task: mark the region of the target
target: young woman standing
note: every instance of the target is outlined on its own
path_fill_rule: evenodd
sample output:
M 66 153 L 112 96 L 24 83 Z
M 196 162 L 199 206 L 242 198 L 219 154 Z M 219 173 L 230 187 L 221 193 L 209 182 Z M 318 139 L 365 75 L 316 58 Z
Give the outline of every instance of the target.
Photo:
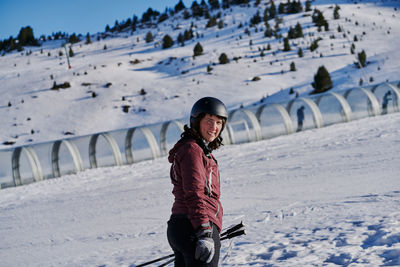
M 211 152 L 222 145 L 221 133 L 224 128 L 228 115 L 225 105 L 218 98 L 206 97 L 199 100 L 193 105 L 190 118 L 190 128 L 186 124 L 180 139 L 170 151 L 168 160 L 172 164 L 170 174 L 175 199 L 172 209 L 172 214 L 168 224 L 167 235 L 169 243 L 175 254 L 175 267 L 217 267 L 220 253 L 220 233 L 222 226 L 222 219 L 223 211 L 220 201 L 220 179 L 217 162 Z

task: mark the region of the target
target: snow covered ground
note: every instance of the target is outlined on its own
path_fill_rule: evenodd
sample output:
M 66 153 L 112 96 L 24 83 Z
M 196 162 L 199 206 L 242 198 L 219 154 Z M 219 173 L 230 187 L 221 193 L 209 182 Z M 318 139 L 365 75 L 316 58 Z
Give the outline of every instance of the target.
M 331 74 L 335 91 L 358 86 L 361 78 L 366 85 L 373 76 L 373 83 L 399 80 L 400 44 L 399 1 L 336 1 L 316 0 L 311 4 L 324 12 L 330 24 L 330 32 L 319 32 L 311 22 L 310 13 L 283 16 L 282 34 L 286 36 L 288 28 L 300 22 L 307 37 L 292 41 L 292 52 L 282 52 L 283 43 L 278 40 L 264 38 L 262 23 L 257 29 L 248 27 L 248 22 L 258 9 L 252 5 L 248 8 L 236 7 L 223 11 L 224 29 L 205 29 L 206 19 L 195 20 L 195 31 L 201 36 L 179 46 L 164 50 L 143 40 L 149 29 L 140 29 L 132 35 L 127 31 L 87 45 L 83 41 L 72 46 L 76 56 L 71 59 L 72 69 L 67 68 L 65 55 L 60 57 L 61 41 L 47 42 L 41 47 L 32 49 L 32 54 L 14 52 L 0 57 L 0 125 L 0 148 L 10 148 L 2 142 L 11 141 L 16 146 L 63 138 L 66 132 L 83 135 L 186 117 L 194 101 L 205 95 L 212 95 L 224 101 L 230 109 L 254 103 L 267 96 L 266 102 L 287 101 L 295 96 L 289 94 L 291 87 L 302 96 L 307 96 L 312 89 L 310 85 L 318 67 L 324 64 Z M 400 114 L 396 113 L 331 126 L 249 144 L 227 146 L 215 152 L 221 168 L 225 227 L 243 220 L 247 225 L 247 235 L 234 240 L 230 255 L 221 266 L 400 266 L 400 155 Z M 59 178 L 0 191 L 0 266 L 132 266 L 171 253 L 165 233 L 173 199 L 168 175 L 169 165 L 165 157 L 126 166 L 94 169 Z M 167 32 L 176 40 L 177 35 L 190 27 L 191 21 L 177 17 L 151 29 L 158 43 Z M 356 56 L 349 51 L 355 35 L 360 38 L 355 44 L 357 53 L 365 50 L 369 63 L 363 70 L 355 68 Z M 225 65 L 218 64 L 218 57 L 223 52 L 240 59 Z M 204 55 L 193 58 L 193 47 L 198 41 L 203 45 Z M 54 83 L 71 82 L 69 89 L 49 90 Z M 309 51 L 310 42 L 319 37 L 323 38 L 317 51 Z M 332 20 L 333 7 L 337 2 L 341 7 L 339 20 Z M 270 43 L 273 49 L 261 58 L 259 49 Z M 222 257 L 228 252 L 229 241 L 224 241 Z M 296 56 L 298 46 L 304 49 L 304 58 Z M 297 72 L 288 71 L 292 60 L 296 64 Z M 124 105 L 130 106 L 128 114 L 121 111 Z M 337 32 L 338 26 L 343 27 L 347 35 Z M 258 76 L 261 80 L 253 83 L 252 78 Z M 214 68 L 207 74 L 208 64 Z M 247 27 L 251 35 L 243 33 Z M 141 88 L 147 92 L 140 96 Z M 263 9 L 267 1 L 261 1 Z
M 230 256 L 223 262 L 222 266 L 390 266 L 400 265 L 400 155 L 400 114 L 396 113 L 303 132 L 254 143 L 227 146 L 214 153 L 220 164 L 222 180 L 222 201 L 224 205 L 224 227 L 243 220 L 247 226 L 247 235 L 234 240 Z M 166 157 L 127 166 L 87 170 L 81 173 L 19 187 L 5 189 L 0 192 L 0 250 L 1 266 L 132 266 L 171 253 L 166 238 L 166 225 L 172 203 L 171 185 L 169 179 L 169 166 Z M 222 256 L 228 252 L 229 241 L 223 241 Z
M 311 18 L 312 11 L 288 15 L 281 15 L 280 33 L 285 38 L 290 27 L 301 24 L 304 37 L 290 40 L 291 51 L 283 52 L 283 39 L 264 37 L 265 26 L 263 22 L 251 28 L 248 21 L 260 10 L 261 17 L 269 1 L 263 0 L 257 8 L 252 0 L 250 7 L 234 6 L 230 9 L 211 11 L 215 17 L 219 11 L 225 27 L 206 28 L 207 19 L 184 19 L 181 13 L 155 27 L 115 33 L 104 39 L 97 40 L 97 35 L 91 35 L 92 44 L 85 44 L 85 36 L 81 42 L 72 45 L 75 56 L 69 59 L 73 68 L 69 69 L 61 40 L 45 42 L 42 47 L 27 47 L 25 51 L 8 53 L 0 57 L 0 124 L 5 126 L 0 130 L 0 148 L 10 148 L 3 142 L 14 142 L 14 146 L 18 146 L 64 138 L 66 131 L 75 135 L 84 135 L 147 124 L 156 123 L 186 117 L 195 101 L 205 95 L 218 97 L 231 109 L 255 103 L 268 96 L 265 102 L 290 101 L 296 94 L 289 94 L 291 88 L 301 96 L 307 96 L 313 89 L 311 84 L 319 66 L 324 65 L 329 72 L 333 83 L 332 91 L 358 87 L 361 79 L 365 85 L 399 80 L 400 56 L 398 49 L 400 45 L 400 1 L 356 1 L 344 0 L 332 1 L 320 0 L 312 1 L 312 7 L 321 10 L 329 24 L 329 31 L 318 31 Z M 193 29 L 195 37 L 183 46 L 176 44 L 178 35 Z M 357 56 L 363 49 L 366 53 L 368 64 L 364 69 L 357 69 L 354 64 L 357 60 Z M 167 33 L 175 40 L 175 46 L 164 50 L 158 44 Z M 193 58 L 193 49 L 198 42 L 204 49 L 203 55 Z M 69 82 L 71 87 L 66 89 L 50 90 L 55 82 L 59 84 Z M 333 4 L 340 4 L 340 19 L 333 20 Z M 221 53 L 226 53 L 231 63 L 222 65 L 218 63 Z M 319 48 L 311 53 L 310 44 L 319 38 Z M 155 42 L 145 43 L 145 37 L 151 31 Z M 291 62 L 295 63 L 297 71 L 289 71 Z M 296 55 L 299 47 L 303 49 L 303 58 Z M 275 20 L 271 19 L 268 24 L 275 29 Z M 129 106 L 129 113 L 123 112 L 123 106 Z M 262 58 L 261 53 L 269 44 L 272 50 L 265 50 Z M 354 55 L 349 51 L 354 44 Z M 207 66 L 212 67 L 212 71 L 207 72 Z M 142 88 L 147 95 L 141 95 Z M 252 81 L 257 76 L 260 80 Z M 275 1 L 277 7 L 280 1 Z

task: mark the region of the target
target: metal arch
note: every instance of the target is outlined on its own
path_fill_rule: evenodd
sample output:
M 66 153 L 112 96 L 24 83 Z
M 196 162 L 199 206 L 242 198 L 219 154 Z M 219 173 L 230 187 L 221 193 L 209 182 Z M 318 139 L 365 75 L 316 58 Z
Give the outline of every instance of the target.
M 163 123 L 160 134 L 160 141 L 161 155 L 166 155 L 167 153 L 167 149 L 166 136 L 168 128 L 171 124 L 175 124 L 179 129 L 183 131 L 183 123 L 180 122 L 176 120 L 172 120 L 174 121 L 170 121 Z
M 53 173 L 53 177 L 60 177 L 61 175 L 59 164 L 59 154 L 60 148 L 62 143 L 64 143 L 68 150 L 72 158 L 74 167 L 75 167 L 76 172 L 82 171 L 84 170 L 81 156 L 75 144 L 67 140 L 59 140 L 54 143 L 52 147 L 51 156 Z
M 229 138 L 226 139 L 228 139 L 228 143 L 226 144 L 235 144 L 235 140 L 232 127 L 231 126 L 227 121 L 225 128 L 226 132 L 227 131 L 222 137 L 224 138 L 225 136 Z
M 20 172 L 20 158 L 23 151 L 25 152 L 32 170 L 33 177 L 35 182 L 37 182 L 43 180 L 43 175 L 40 163 L 36 153 L 31 147 L 18 147 L 13 151 L 12 158 L 12 168 L 14 184 L 16 186 L 22 185 L 22 182 Z
M 383 84 L 379 84 L 374 87 L 372 91 L 375 94 L 376 89 L 381 86 L 385 86 L 389 87 L 388 89 L 392 90 L 395 94 L 397 98 L 395 99 L 397 100 L 400 99 L 400 89 L 396 86 L 390 83 L 385 83 Z M 393 102 L 395 111 L 397 111 L 397 113 L 400 109 L 398 102 L 397 101 L 395 102 L 397 103 Z
M 147 141 L 150 147 L 152 153 L 153 159 L 154 159 L 160 156 L 160 151 L 156 140 L 153 133 L 146 127 L 142 127 L 138 128 L 133 128 L 128 130 L 125 141 L 125 150 L 127 163 L 130 164 L 134 163 L 133 157 L 132 146 L 132 140 L 134 133 L 137 129 L 141 130 Z
M 328 94 L 325 94 L 319 97 L 316 102 L 319 108 L 319 105 L 322 98 L 328 95 L 334 96 L 339 102 L 342 108 L 343 113 L 345 118 L 345 122 L 347 122 L 351 121 L 351 117 L 352 111 L 350 106 L 347 100 L 341 95 L 333 92 L 329 92 Z
M 387 84 L 394 92 L 396 94 L 397 98 L 396 105 L 394 105 L 395 107 L 395 111 L 398 111 L 396 112 L 400 111 L 400 107 L 397 101 L 400 99 L 400 89 L 397 87 L 391 84 Z
M 360 88 L 360 90 L 364 92 L 367 96 L 370 104 L 371 106 L 372 116 L 375 116 L 380 115 L 381 111 L 379 103 L 375 95 L 370 91 L 364 88 Z
M 103 136 L 107 142 L 109 144 L 113 154 L 114 160 L 116 166 L 120 166 L 123 164 L 121 152 L 119 149 L 118 145 L 114 138 L 108 133 L 101 133 L 99 134 L 95 134 L 91 137 L 89 145 L 89 157 L 91 168 L 97 168 L 96 147 L 97 141 L 99 136 Z
M 244 113 L 250 121 L 252 123 L 254 131 L 255 131 L 255 140 L 248 140 L 251 141 L 258 141 L 262 140 L 262 134 L 261 127 L 258 120 L 254 114 L 250 111 L 245 109 L 237 109 L 239 110 L 234 110 L 230 112 L 228 119 L 228 122 L 230 122 L 236 112 L 240 112 L 240 111 Z
M 287 111 L 281 104 L 274 104 L 270 105 L 268 104 L 264 104 L 266 105 L 262 105 L 257 111 L 256 116 L 260 124 L 260 119 L 264 109 L 265 109 L 266 106 L 270 106 L 275 107 L 278 112 L 279 112 L 283 119 L 284 124 L 286 129 L 286 133 L 289 134 L 293 133 L 293 128 L 289 113 Z
M 297 99 L 296 99 L 289 102 L 288 105 L 287 110 L 290 115 L 290 113 L 291 109 L 294 102 L 297 101 L 302 101 L 308 105 L 308 106 L 311 110 L 313 114 L 313 117 L 316 127 L 319 128 L 323 127 L 323 122 L 322 115 L 316 103 L 310 99 L 302 97 Z
M 233 144 L 232 139 L 232 129 L 229 125 L 228 122 L 226 122 L 224 130 L 221 133 L 221 137 L 223 140 L 223 144 L 230 145 L 228 144 Z
M 348 103 L 347 99 L 351 92 L 355 90 L 361 90 L 367 97 L 371 106 L 372 114 L 374 116 L 376 116 L 380 114 L 380 110 L 379 103 L 377 99 L 374 94 L 370 91 L 364 88 L 354 88 L 347 90 L 344 95 L 345 98 Z

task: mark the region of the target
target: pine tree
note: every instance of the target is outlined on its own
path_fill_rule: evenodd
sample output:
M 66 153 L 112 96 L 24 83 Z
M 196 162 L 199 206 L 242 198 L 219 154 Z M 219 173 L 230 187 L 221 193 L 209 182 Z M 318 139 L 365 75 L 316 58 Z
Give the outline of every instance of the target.
M 296 67 L 294 62 L 291 62 L 290 67 L 290 71 L 296 71 Z
M 339 12 L 340 8 L 337 4 L 334 9 L 334 11 L 333 16 L 335 20 L 340 19 L 340 15 Z
M 250 25 L 254 26 L 260 23 L 261 21 L 261 17 L 259 11 L 257 11 L 255 15 L 250 19 Z
M 212 9 L 219 9 L 220 5 L 218 0 L 208 0 L 209 4 L 210 5 Z
M 296 38 L 300 38 L 303 37 L 302 27 L 300 23 L 298 21 L 294 29 L 295 34 Z
M 269 18 L 271 19 L 275 18 L 276 14 L 276 7 L 273 1 L 272 0 L 271 5 L 269 9 Z
M 76 43 L 80 41 L 79 37 L 74 33 L 69 37 L 69 42 L 72 44 Z
M 206 25 L 207 28 L 213 27 L 213 26 L 217 25 L 217 18 L 215 17 L 210 17 Z
M 295 39 L 296 37 L 295 30 L 290 26 L 288 33 L 288 39 Z
M 200 43 L 197 43 L 194 48 L 194 56 L 199 56 L 203 54 L 203 48 Z
M 146 44 L 147 43 L 153 42 L 154 38 L 151 32 L 150 31 L 148 32 L 147 33 L 145 37 Z
M 324 66 L 320 66 L 317 72 L 314 76 L 314 81 L 312 84 L 314 91 L 313 90 L 312 94 L 322 93 L 327 91 L 332 88 L 332 83 L 330 75 L 326 68 Z
M 286 51 L 284 52 L 289 51 L 291 50 L 289 42 L 289 39 L 288 38 L 284 38 L 284 46 L 283 51 Z
M 90 35 L 88 32 L 86 36 L 86 40 L 85 44 L 91 44 L 92 43 L 91 40 Z
M 229 63 L 229 60 L 226 54 L 224 53 L 222 53 L 219 58 L 219 63 L 221 64 L 225 64 Z
M 27 46 L 25 45 L 33 46 L 37 46 L 39 45 L 33 34 L 33 29 L 29 26 L 25 27 L 22 27 L 17 38 L 18 40 L 18 44 L 21 46 Z
M 177 13 L 180 11 L 185 9 L 186 8 L 182 0 L 180 0 L 177 5 L 176 4 L 174 9 L 176 14 Z
M 307 12 L 311 11 L 311 2 L 312 1 L 308 0 L 305 2 L 305 11 Z
M 173 39 L 167 34 L 167 36 L 166 34 L 163 38 L 163 49 L 166 49 L 172 47 L 174 43 Z
M 74 57 L 74 53 L 71 46 L 69 48 L 69 57 Z
M 367 57 L 365 52 L 363 49 L 361 53 L 358 53 L 358 60 L 361 67 L 364 68 L 366 65 L 366 61 Z
M 303 51 L 301 47 L 299 47 L 298 51 L 298 55 L 299 57 L 303 57 Z

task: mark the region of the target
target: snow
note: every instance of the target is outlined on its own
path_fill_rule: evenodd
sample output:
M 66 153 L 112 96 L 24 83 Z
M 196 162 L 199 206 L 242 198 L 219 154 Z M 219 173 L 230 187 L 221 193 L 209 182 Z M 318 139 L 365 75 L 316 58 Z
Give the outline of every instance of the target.
M 398 19 L 399 1 L 359 1 L 358 5 L 350 1 L 313 1 L 329 18 L 331 32 L 317 32 L 309 17 L 299 14 L 284 16 L 283 32 L 299 21 L 306 26 L 303 31 L 313 33 L 313 38 L 293 41 L 299 46 L 308 47 L 311 39 L 321 36 L 320 49 L 313 53 L 306 49 L 304 58 L 298 58 L 295 50 L 285 53 L 277 50 L 284 45 L 273 39 L 269 40 L 274 50 L 261 59 L 258 48 L 267 45 L 262 30 L 247 37 L 237 25 L 248 21 L 257 12 L 254 6 L 223 11 L 226 27 L 221 30 L 204 28 L 205 20 L 195 21 L 198 31 L 205 36 L 188 42 L 183 46 L 165 50 L 142 41 L 149 29 L 140 30 L 132 36 L 127 32 L 87 45 L 83 42 L 72 45 L 76 56 L 71 59 L 72 69 L 67 69 L 65 57 L 56 56 L 61 49 L 61 41 L 46 42 L 41 48 L 33 48 L 30 56 L 15 52 L 0 57 L 0 78 L 2 99 L 0 103 L 0 141 L 15 141 L 15 146 L 63 138 L 66 131 L 81 135 L 186 117 L 194 101 L 205 95 L 215 96 L 223 100 L 230 109 L 255 103 L 268 95 L 266 102 L 288 101 L 295 96 L 287 94 L 291 87 L 305 97 L 312 89 L 310 85 L 317 68 L 323 63 L 331 74 L 335 91 L 358 86 L 361 77 L 366 84 L 372 75 L 375 83 L 398 80 L 400 56 L 400 26 Z M 229 251 L 229 256 L 220 265 L 229 266 L 400 266 L 400 182 L 398 178 L 400 158 L 400 112 L 302 132 L 253 143 L 226 146 L 213 153 L 219 162 L 222 181 L 222 202 L 224 206 L 224 228 L 243 220 L 247 227 L 247 235 L 223 243 L 221 260 Z M 173 200 L 167 158 L 162 158 L 123 166 L 92 169 L 75 174 L 0 191 L 0 266 L 132 266 L 172 253 L 166 238 L 166 226 Z M 175 18 L 152 30 L 157 42 L 167 33 L 175 37 L 190 25 L 191 21 Z M 370 64 L 362 71 L 354 67 L 355 56 L 350 54 L 351 39 L 356 34 L 363 39 L 355 44 L 357 52 L 366 51 Z M 221 52 L 242 58 L 227 65 L 215 64 Z M 69 81 L 73 87 L 56 91 L 49 90 L 55 80 L 59 83 Z M 333 10 L 329 7 L 336 3 L 341 5 L 341 20 L 330 19 Z M 206 54 L 193 59 L 193 47 L 200 40 Z M 336 32 L 338 24 L 351 33 L 346 39 Z M 288 72 L 290 61 L 296 62 L 297 72 Z M 131 106 L 129 113 L 122 112 L 121 105 Z M 214 67 L 210 75 L 206 70 L 208 64 Z M 182 25 L 179 31 L 170 30 L 177 25 Z M 251 81 L 256 75 L 262 79 L 257 82 Z M 130 64 L 136 59 L 140 60 L 140 64 Z M 147 95 L 138 94 L 144 88 Z
M 311 12 L 282 16 L 281 33 L 285 37 L 290 26 L 294 27 L 299 22 L 302 26 L 305 37 L 291 40 L 291 51 L 283 53 L 283 42 L 274 38 L 264 38 L 265 25 L 261 23 L 255 27 L 249 27 L 249 21 L 258 10 L 252 3 L 249 8 L 236 6 L 221 12 L 225 26 L 221 30 L 216 27 L 206 28 L 207 19 L 184 20 L 181 14 L 162 23 L 158 27 L 139 29 L 132 34 L 128 31 L 114 34 L 103 39 L 101 34 L 92 35 L 90 44 L 85 44 L 85 36 L 81 42 L 72 45 L 75 56 L 70 58 L 72 69 L 68 68 L 62 40 L 44 42 L 42 47 L 27 47 L 25 51 L 8 53 L 0 57 L 0 94 L 0 125 L 7 125 L 0 132 L 0 148 L 9 148 L 4 142 L 15 142 L 14 147 L 64 138 L 66 131 L 78 136 L 147 124 L 157 123 L 186 117 L 195 101 L 206 94 L 220 99 L 231 109 L 256 103 L 268 96 L 264 103 L 287 101 L 294 98 L 296 94 L 288 95 L 291 88 L 303 97 L 313 90 L 311 84 L 319 66 L 324 65 L 331 75 L 335 91 L 358 87 L 361 78 L 365 85 L 399 80 L 400 42 L 399 5 L 399 1 L 365 1 L 355 4 L 351 1 L 313 1 L 311 6 L 320 9 L 328 21 L 330 30 L 319 32 L 310 19 Z M 195 37 L 183 46 L 176 44 L 171 48 L 162 50 L 161 45 L 155 46 L 168 33 L 176 42 L 178 35 L 189 29 L 192 23 Z M 362 70 L 355 68 L 356 56 L 361 50 L 365 50 L 369 64 Z M 203 46 L 204 55 L 193 58 L 193 48 L 199 42 Z M 340 20 L 333 20 L 333 2 L 341 5 Z M 58 84 L 69 82 L 72 86 L 66 89 L 50 90 L 54 82 Z M 227 53 L 231 63 L 222 65 L 217 63 L 221 53 Z M 322 38 L 316 51 L 309 51 L 310 43 L 318 38 Z M 154 43 L 145 43 L 145 36 L 150 30 L 155 38 Z M 272 49 L 264 51 L 265 57 L 260 57 L 260 49 L 266 48 L 269 43 Z M 305 57 L 298 57 L 297 50 L 301 46 Z M 130 107 L 128 114 L 121 111 L 124 104 Z M 295 63 L 297 71 L 289 71 L 291 62 Z M 267 1 L 263 0 L 258 8 L 264 10 Z M 350 46 L 355 43 L 355 54 L 350 54 Z M 208 74 L 206 66 L 210 66 L 214 69 Z M 269 24 L 274 28 L 276 23 L 272 19 Z M 139 95 L 143 88 L 147 95 Z M 259 77 L 260 81 L 251 81 L 255 77 Z M 174 31 L 178 24 L 182 28 Z M 337 31 L 339 25 L 344 32 Z M 359 39 L 353 42 L 354 35 Z M 92 97 L 93 91 L 98 97 Z M 245 33 L 248 28 L 250 36 Z M 217 11 L 210 13 L 216 15 Z
M 396 113 L 298 133 L 258 142 L 224 147 L 214 153 L 219 162 L 222 182 L 222 202 L 224 206 L 224 227 L 243 220 L 247 227 L 247 235 L 234 239 L 230 257 L 223 262 L 221 266 L 333 266 L 338 265 L 365 266 L 400 265 L 400 206 L 399 155 L 400 114 Z M 166 238 L 166 225 L 172 204 L 172 186 L 169 179 L 169 163 L 164 157 L 151 161 L 147 161 L 126 166 L 87 170 L 78 174 L 4 190 L 0 193 L 0 254 L 3 266 L 133 266 L 171 253 Z M 223 241 L 222 256 L 227 253 L 230 241 Z

